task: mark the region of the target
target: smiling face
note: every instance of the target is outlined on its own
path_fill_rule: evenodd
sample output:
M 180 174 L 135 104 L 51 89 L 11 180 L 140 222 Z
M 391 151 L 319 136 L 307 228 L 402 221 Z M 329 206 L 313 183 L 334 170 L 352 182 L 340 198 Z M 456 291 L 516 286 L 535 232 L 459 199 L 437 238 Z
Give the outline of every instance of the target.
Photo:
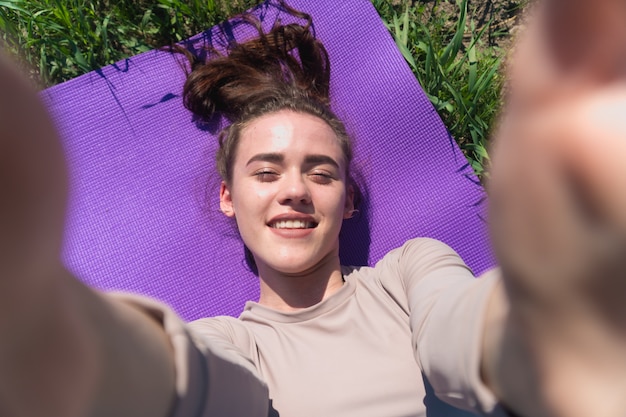
M 347 169 L 344 155 L 334 132 L 323 120 L 311 115 L 284 110 L 255 119 L 243 129 L 238 145 L 230 183 L 222 185 L 220 195 L 220 207 L 225 214 L 236 219 L 241 237 L 254 256 L 261 279 L 268 274 L 298 275 L 310 273 L 321 265 L 330 263 L 339 265 L 338 252 L 338 237 L 343 219 L 348 217 L 353 207 L 346 176 Z

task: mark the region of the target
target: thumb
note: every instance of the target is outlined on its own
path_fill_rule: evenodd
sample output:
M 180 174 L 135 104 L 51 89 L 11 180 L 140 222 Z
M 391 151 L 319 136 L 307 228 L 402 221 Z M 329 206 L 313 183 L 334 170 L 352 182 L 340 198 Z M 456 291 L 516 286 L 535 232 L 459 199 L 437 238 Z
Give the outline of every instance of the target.
M 570 96 L 626 76 L 626 0 L 545 0 L 531 9 L 527 28 L 521 35 L 508 66 L 509 91 L 508 103 L 509 109 L 519 107 L 533 107 L 558 100 L 567 100 Z
M 548 46 L 561 73 L 580 73 L 598 80 L 611 79 L 616 76 L 623 76 L 626 62 L 626 0 L 549 0 L 545 2 L 545 16 L 541 23 L 544 27 L 540 28 L 546 35 Z

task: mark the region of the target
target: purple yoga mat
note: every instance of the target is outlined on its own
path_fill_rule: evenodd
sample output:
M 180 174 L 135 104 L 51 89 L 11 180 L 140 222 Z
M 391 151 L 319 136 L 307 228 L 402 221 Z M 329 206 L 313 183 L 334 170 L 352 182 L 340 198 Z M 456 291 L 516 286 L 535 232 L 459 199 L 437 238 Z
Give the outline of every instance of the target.
M 219 314 L 238 315 L 247 299 L 257 300 L 258 280 L 245 266 L 242 244 L 232 223 L 217 210 L 219 180 L 214 168 L 215 126 L 199 126 L 182 106 L 181 97 L 184 74 L 177 57 L 162 51 L 150 51 L 43 91 L 42 95 L 64 138 L 71 180 L 71 192 L 64 251 L 65 263 L 80 279 L 98 288 L 132 291 L 164 300 L 187 320 Z M 389 250 L 416 236 L 439 238 L 455 248 L 476 274 L 493 265 L 484 224 L 484 194 L 465 160 L 407 66 L 372 5 L 366 0 L 292 0 L 290 5 L 313 15 L 314 29 L 329 51 L 332 71 L 332 97 L 334 110 L 343 118 L 356 141 L 356 167 L 365 181 L 366 203 L 358 217 L 345 222 L 341 238 L 341 261 L 350 264 L 373 264 Z M 215 28 L 189 42 L 190 47 L 199 47 L 203 42 L 224 43 L 224 37 L 244 38 L 251 31 L 239 25 L 228 25 L 221 31 Z M 267 25 L 271 25 L 280 13 L 276 6 L 264 4 L 255 10 Z

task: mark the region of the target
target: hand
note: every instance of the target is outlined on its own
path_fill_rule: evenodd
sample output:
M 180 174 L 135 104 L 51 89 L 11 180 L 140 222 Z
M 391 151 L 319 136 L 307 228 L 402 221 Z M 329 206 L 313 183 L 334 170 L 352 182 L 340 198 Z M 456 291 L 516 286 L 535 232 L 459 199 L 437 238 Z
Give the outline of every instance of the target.
M 546 0 L 534 9 L 531 21 L 511 60 L 508 73 L 510 81 L 506 106 L 494 143 L 492 178 L 489 185 L 492 237 L 503 272 L 510 309 L 508 336 L 523 346 L 517 348 L 528 362 L 530 400 L 516 395 L 513 380 L 521 376 L 493 372 L 506 402 L 524 415 L 570 417 L 586 416 L 611 417 L 622 415 L 626 409 L 626 193 L 626 3 L 622 0 Z
M 50 119 L 33 90 L 0 52 L 0 415 L 21 416 L 164 416 L 169 412 L 174 394 L 174 370 L 172 349 L 159 320 L 146 311 L 99 294 L 83 285 L 64 269 L 60 260 L 66 192 L 65 187 L 65 172 L 61 145 Z

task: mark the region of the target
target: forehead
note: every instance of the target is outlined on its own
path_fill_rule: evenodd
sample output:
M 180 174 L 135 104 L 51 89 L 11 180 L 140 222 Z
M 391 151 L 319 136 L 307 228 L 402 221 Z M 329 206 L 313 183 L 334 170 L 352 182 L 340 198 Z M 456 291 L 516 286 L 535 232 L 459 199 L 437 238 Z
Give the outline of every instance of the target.
M 290 154 L 322 154 L 334 157 L 339 163 L 343 158 L 343 153 L 335 133 L 325 121 L 312 115 L 285 110 L 257 118 L 248 124 L 242 131 L 238 148 L 238 155 L 247 161 L 246 157 L 262 152 Z

